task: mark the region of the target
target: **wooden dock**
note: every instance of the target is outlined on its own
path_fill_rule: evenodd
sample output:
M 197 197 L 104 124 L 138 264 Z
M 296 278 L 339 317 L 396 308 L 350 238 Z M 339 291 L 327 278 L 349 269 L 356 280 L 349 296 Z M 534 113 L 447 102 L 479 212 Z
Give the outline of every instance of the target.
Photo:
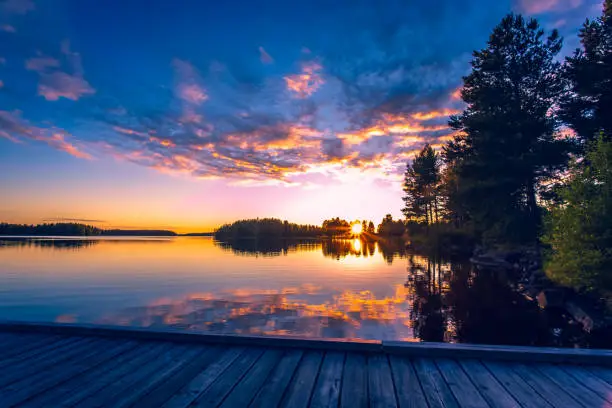
M 0 323 L 0 407 L 219 407 L 433 407 L 612 407 L 612 351 L 568 350 L 536 348 L 389 342 L 354 342 L 212 335 L 165 330 L 149 330 L 76 325 Z

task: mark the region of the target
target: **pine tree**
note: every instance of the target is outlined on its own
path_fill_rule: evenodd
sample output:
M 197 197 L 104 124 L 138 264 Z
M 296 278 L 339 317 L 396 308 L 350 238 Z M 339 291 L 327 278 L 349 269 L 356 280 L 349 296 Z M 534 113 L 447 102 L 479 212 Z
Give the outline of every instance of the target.
M 416 221 L 423 221 L 428 225 L 439 222 L 440 218 L 440 202 L 439 198 L 440 166 L 441 162 L 438 153 L 427 143 L 413 160 L 412 164 L 408 164 L 404 179 L 404 192 L 405 194 L 403 198 L 405 205 L 402 211 L 406 219 Z
M 569 90 L 562 99 L 560 112 L 561 118 L 575 130 L 580 139 L 587 142 L 596 138 L 598 134 L 603 134 L 604 139 L 612 139 L 612 0 L 605 0 L 601 17 L 591 21 L 587 19 L 579 33 L 582 49 L 577 49 L 572 57 L 567 58 L 563 73 L 569 85 Z
M 459 199 L 486 242 L 497 244 L 536 242 L 541 218 L 536 196 L 540 183 L 563 169 L 567 161 L 568 142 L 555 138 L 557 122 L 551 112 L 562 90 L 562 82 L 557 75 L 561 65 L 554 60 L 563 43 L 555 29 L 546 39 L 536 20 L 526 20 L 520 15 L 508 14 L 493 31 L 485 49 L 473 52 L 472 73 L 465 77 L 461 97 L 469 105 L 461 115 L 452 117 L 448 124 L 460 134 L 444 148 L 444 160 L 457 177 Z

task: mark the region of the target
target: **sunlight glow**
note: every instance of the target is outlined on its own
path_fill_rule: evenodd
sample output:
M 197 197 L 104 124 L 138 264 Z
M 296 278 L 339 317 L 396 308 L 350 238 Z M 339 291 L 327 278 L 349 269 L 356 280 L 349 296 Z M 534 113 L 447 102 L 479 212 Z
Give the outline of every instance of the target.
M 354 223 L 351 228 L 351 232 L 356 235 L 358 235 L 362 233 L 363 227 L 361 223 Z

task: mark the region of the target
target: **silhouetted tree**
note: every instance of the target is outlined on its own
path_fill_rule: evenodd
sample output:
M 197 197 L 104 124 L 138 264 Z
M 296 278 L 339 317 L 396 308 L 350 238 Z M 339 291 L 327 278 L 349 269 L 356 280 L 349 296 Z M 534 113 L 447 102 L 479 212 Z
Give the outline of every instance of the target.
M 338 217 L 327 220 L 325 220 L 322 225 L 322 229 L 324 234 L 330 237 L 336 236 L 347 235 L 350 233 L 351 226 L 349 222 Z
M 386 235 L 399 236 L 403 235 L 405 231 L 405 227 L 404 223 L 400 220 L 395 221 L 391 214 L 387 214 L 383 219 L 381 223 L 378 227 L 378 234 L 382 235 Z
M 463 204 L 475 226 L 487 241 L 494 243 L 523 243 L 536 241 L 541 220 L 541 216 L 536 197 L 541 182 L 548 179 L 566 166 L 569 143 L 554 136 L 557 125 L 553 109 L 562 89 L 562 82 L 559 77 L 560 64 L 555 59 L 563 43 L 555 29 L 546 39 L 536 20 L 525 20 L 522 16 L 508 14 L 492 32 L 486 49 L 474 52 L 471 73 L 465 77 L 461 97 L 469 105 L 461 115 L 452 117 L 449 123 L 452 128 L 460 132 L 444 149 L 444 160 L 456 176 L 457 200 Z
M 366 232 L 370 234 L 374 234 L 375 232 L 375 227 L 373 222 L 371 221 L 369 221 L 367 227 Z
M 605 0 L 602 15 L 594 20 L 586 20 L 579 34 L 582 49 L 577 49 L 572 57 L 567 58 L 564 67 L 563 73 L 570 86 L 569 92 L 562 98 L 560 113 L 561 118 L 575 130 L 580 139 L 587 142 L 596 139 L 598 134 L 603 133 L 604 139 L 612 139 L 612 0 Z
M 316 237 L 320 235 L 322 231 L 320 227 L 312 225 L 303 225 L 291 223 L 272 218 L 263 218 L 261 219 L 252 219 L 236 221 L 230 224 L 223 225 L 216 230 L 214 234 L 215 238 L 222 240 L 248 238 L 268 239 L 289 238 L 297 238 Z
M 440 203 L 439 194 L 440 172 L 440 160 L 439 156 L 429 144 L 426 144 L 420 152 L 415 157 L 411 164 L 409 163 L 405 172 L 403 189 L 405 194 L 403 198 L 405 205 L 402 211 L 407 220 L 423 221 L 428 225 L 439 222 L 439 209 Z

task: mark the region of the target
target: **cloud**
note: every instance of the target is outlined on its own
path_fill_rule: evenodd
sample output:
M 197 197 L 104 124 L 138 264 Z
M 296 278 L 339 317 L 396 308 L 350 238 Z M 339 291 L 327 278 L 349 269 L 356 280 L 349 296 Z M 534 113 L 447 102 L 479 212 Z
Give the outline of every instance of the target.
M 176 92 L 177 97 L 188 103 L 198 105 L 207 100 L 208 96 L 204 88 L 200 85 L 201 79 L 200 75 L 196 69 L 188 62 L 178 59 L 176 59 L 172 62 L 176 72 L 177 80 L 175 92 Z
M 271 64 L 275 61 L 274 60 L 265 50 L 261 45 L 258 49 L 260 54 L 260 61 L 264 64 Z
M 2 57 L 0 57 L 0 65 L 2 65 L 6 64 L 6 58 Z
M 553 11 L 565 11 L 577 8 L 583 3 L 583 0 L 519 0 L 518 7 L 519 11 L 529 14 L 535 15 Z
M 325 82 L 321 74 L 322 66 L 316 62 L 312 61 L 303 64 L 301 73 L 287 76 L 284 77 L 287 89 L 295 94 L 293 95 L 298 98 L 305 98 L 310 96 L 320 88 Z
M 26 60 L 25 65 L 25 69 L 33 71 L 40 73 L 47 72 L 49 68 L 60 68 L 60 61 L 54 58 L 48 57 L 40 56 L 38 57 L 34 57 Z
M 66 140 L 71 136 L 61 129 L 53 128 L 40 128 L 31 125 L 20 117 L 20 112 L 16 112 L 0 111 L 0 136 L 17 143 L 26 140 L 41 141 L 58 150 L 63 151 L 75 157 L 85 159 L 92 159 L 93 157 L 76 146 L 74 142 Z
M 86 223 L 106 223 L 109 221 L 103 220 L 92 219 L 72 218 L 55 217 L 53 218 L 49 218 L 43 219 L 43 222 L 67 222 Z
M 0 26 L 0 31 L 3 31 L 9 33 L 15 33 L 16 31 L 15 27 L 11 25 L 7 24 L 5 24 Z
M 56 101 L 61 97 L 75 101 L 76 101 L 85 95 L 95 94 L 95 90 L 82 77 L 70 75 L 63 72 L 56 72 L 42 76 L 38 88 L 38 93 L 49 101 Z
M 35 4 L 30 0 L 7 0 L 0 4 L 0 9 L 7 14 L 17 14 L 21 15 L 26 14 L 31 11 L 35 10 Z
M 49 101 L 56 101 L 60 98 L 64 98 L 76 101 L 85 96 L 95 94 L 95 90 L 84 78 L 80 54 L 71 51 L 69 42 L 65 41 L 61 45 L 61 51 L 64 56 L 65 64 L 68 68 L 70 73 L 60 70 L 61 62 L 57 59 L 40 55 L 26 60 L 25 65 L 26 69 L 37 72 L 40 77 L 38 87 L 38 94 Z
M 4 83 L 1 79 L 0 82 L 0 89 L 4 87 Z

